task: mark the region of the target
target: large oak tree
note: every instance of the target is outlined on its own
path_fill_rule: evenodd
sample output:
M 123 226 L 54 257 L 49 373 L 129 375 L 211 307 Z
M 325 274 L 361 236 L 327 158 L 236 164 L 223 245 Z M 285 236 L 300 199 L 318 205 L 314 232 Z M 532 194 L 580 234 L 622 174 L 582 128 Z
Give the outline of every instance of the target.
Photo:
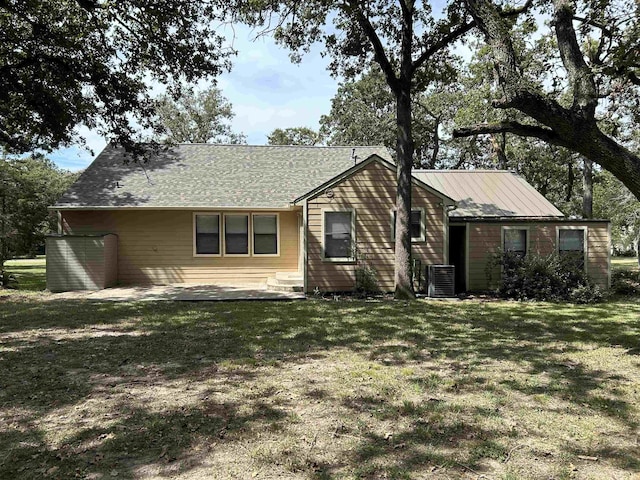
M 315 43 L 322 43 L 331 60 L 330 67 L 333 74 L 352 79 L 367 70 L 374 61 L 379 67 L 395 101 L 395 120 L 397 176 L 395 267 L 396 298 L 413 298 L 409 219 L 411 207 L 411 173 L 414 150 L 412 126 L 413 93 L 425 90 L 434 80 L 441 80 L 453 73 L 453 62 L 448 50 L 451 43 L 472 29 L 473 21 L 466 21 L 466 14 L 460 4 L 452 1 L 439 19 L 433 16 L 430 3 L 412 0 L 352 0 L 336 1 L 258 0 L 247 2 L 239 0 L 240 9 L 250 23 L 264 26 L 266 31 L 273 31 L 277 39 L 292 50 L 294 58 L 298 58 Z
M 232 52 L 223 49 L 223 40 L 216 32 L 216 23 L 221 11 L 216 0 L 158 0 L 151 2 L 144 0 L 0 0 L 0 148 L 12 153 L 21 153 L 39 149 L 50 150 L 78 141 L 77 127 L 83 125 L 96 130 L 112 140 L 133 148 L 136 128 L 157 130 L 160 126 L 154 115 L 154 103 L 149 94 L 149 84 L 154 81 L 166 85 L 168 94 L 178 98 L 183 85 L 219 73 L 226 65 L 226 55 Z
M 529 74 L 522 66 L 513 43 L 513 25 L 502 16 L 498 3 L 490 0 L 465 0 L 464 2 L 492 52 L 500 95 L 493 102 L 493 106 L 505 110 L 512 109 L 523 113 L 532 121 L 524 122 L 508 120 L 499 123 L 475 125 L 456 131 L 459 136 L 506 132 L 518 135 L 537 138 L 554 145 L 565 147 L 602 166 L 623 182 L 636 197 L 640 198 L 640 157 L 630 149 L 624 137 L 624 131 L 637 124 L 637 110 L 640 63 L 640 32 L 637 3 L 626 0 L 607 1 L 593 0 L 578 3 L 572 0 L 556 0 L 541 2 L 541 14 L 549 16 L 556 46 L 556 53 L 565 77 L 564 89 L 558 89 L 556 82 L 546 82 Z M 616 127 L 611 129 L 611 117 L 616 117 Z

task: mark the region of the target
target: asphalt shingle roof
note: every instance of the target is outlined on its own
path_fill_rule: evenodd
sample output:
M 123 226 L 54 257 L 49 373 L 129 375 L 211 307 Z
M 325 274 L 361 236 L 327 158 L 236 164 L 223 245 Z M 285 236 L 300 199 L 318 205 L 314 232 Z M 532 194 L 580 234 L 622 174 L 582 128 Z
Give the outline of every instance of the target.
M 450 212 L 449 217 L 565 217 L 562 213 L 522 177 L 510 171 L 498 170 L 413 170 L 413 176 L 457 201 L 457 209 Z
M 390 161 L 389 151 L 383 146 L 336 147 L 220 145 L 208 144 L 180 144 L 155 156 L 142 165 L 132 162 L 126 163 L 124 149 L 108 145 L 52 208 L 107 208 L 130 207 L 165 208 L 287 208 L 293 201 L 354 166 L 354 158 L 359 163 L 374 154 Z M 457 201 L 458 208 L 449 213 L 453 217 L 563 217 L 562 213 L 521 177 L 509 171 L 468 170 L 414 170 L 412 176 Z
M 81 208 L 146 207 L 153 208 L 226 207 L 285 208 L 295 199 L 353 166 L 355 153 L 358 163 L 373 154 L 390 160 L 388 150 L 383 146 L 345 147 L 266 146 L 195 144 L 180 144 L 170 150 L 156 155 L 145 164 L 125 163 L 125 154 L 122 148 L 107 146 L 74 184 L 58 201 L 53 208 Z

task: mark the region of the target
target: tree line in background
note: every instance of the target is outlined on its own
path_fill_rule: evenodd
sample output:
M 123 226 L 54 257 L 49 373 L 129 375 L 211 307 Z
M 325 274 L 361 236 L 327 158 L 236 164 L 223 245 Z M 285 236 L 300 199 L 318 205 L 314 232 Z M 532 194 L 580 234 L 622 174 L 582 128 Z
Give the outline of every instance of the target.
M 44 254 L 44 241 L 47 234 L 57 231 L 57 218 L 46 209 L 54 203 L 71 184 L 75 181 L 79 174 L 61 169 L 41 154 L 37 154 L 23 158 L 0 157 L 0 268 L 7 259 L 17 256 L 35 257 L 37 253 Z M 3 275 L 0 282 L 7 283 Z
M 126 147 L 136 156 L 143 154 L 140 131 L 152 131 L 156 138 L 177 141 L 245 141 L 242 135 L 231 132 L 228 122 L 233 112 L 220 95 L 194 93 L 189 86 L 229 68 L 234 51 L 226 45 L 217 28 L 229 22 L 243 22 L 276 39 L 297 62 L 313 45 L 322 44 L 332 74 L 344 80 L 328 114 L 322 119 L 320 133 L 301 127 L 273 131 L 268 140 L 274 143 L 383 143 L 394 150 L 398 171 L 396 241 L 396 295 L 411 297 L 409 219 L 411 201 L 410 174 L 414 165 L 430 168 L 489 167 L 514 168 L 568 213 L 591 213 L 604 211 L 598 195 L 614 206 L 614 198 L 626 213 L 619 227 L 637 231 L 637 200 L 640 196 L 640 161 L 638 143 L 640 68 L 640 7 L 632 0 L 531 0 L 513 1 L 471 0 L 445 2 L 442 12 L 433 12 L 431 2 L 408 0 L 343 1 L 237 0 L 233 2 L 176 0 L 150 5 L 143 0 L 104 2 L 97 0 L 0 0 L 0 146 L 12 153 L 53 149 L 78 140 L 74 128 L 83 123 Z M 166 86 L 166 97 L 159 100 L 151 97 L 148 80 L 155 80 Z M 221 121 L 214 128 L 203 128 L 212 118 Z M 460 48 L 472 55 L 459 55 Z

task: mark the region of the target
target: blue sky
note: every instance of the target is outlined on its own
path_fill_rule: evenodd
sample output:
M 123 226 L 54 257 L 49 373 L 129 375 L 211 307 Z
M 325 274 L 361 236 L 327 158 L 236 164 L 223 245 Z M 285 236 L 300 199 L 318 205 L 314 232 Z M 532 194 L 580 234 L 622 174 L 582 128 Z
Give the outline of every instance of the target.
M 287 50 L 275 44 L 271 38 L 265 37 L 254 40 L 255 35 L 248 27 L 236 26 L 234 47 L 239 53 L 234 59 L 232 71 L 217 78 L 218 86 L 233 105 L 235 117 L 232 123 L 234 131 L 246 133 L 249 144 L 265 144 L 269 133 L 276 128 L 306 126 L 316 129 L 321 115 L 329 112 L 331 99 L 337 90 L 338 82 L 329 75 L 327 68 L 329 60 L 321 57 L 319 46 L 303 57 L 301 64 L 291 64 Z M 49 157 L 60 167 L 72 170 L 86 168 L 95 156 L 82 147 L 72 147 L 54 151 Z M 87 145 L 97 155 L 107 142 L 98 134 L 84 128 L 79 131 L 87 139 Z

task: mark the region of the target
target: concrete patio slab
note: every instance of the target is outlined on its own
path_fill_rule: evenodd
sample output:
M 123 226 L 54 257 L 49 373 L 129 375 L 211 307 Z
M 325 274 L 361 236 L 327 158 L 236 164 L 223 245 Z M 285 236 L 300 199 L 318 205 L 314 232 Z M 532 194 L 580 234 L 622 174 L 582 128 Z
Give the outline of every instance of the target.
M 101 290 L 85 291 L 74 291 L 51 294 L 52 299 L 80 299 L 104 301 L 233 301 L 258 300 L 297 300 L 306 298 L 303 292 L 281 292 L 267 290 L 266 285 L 244 285 L 240 286 L 226 285 L 215 285 L 174 284 L 161 286 L 146 286 L 114 287 Z

